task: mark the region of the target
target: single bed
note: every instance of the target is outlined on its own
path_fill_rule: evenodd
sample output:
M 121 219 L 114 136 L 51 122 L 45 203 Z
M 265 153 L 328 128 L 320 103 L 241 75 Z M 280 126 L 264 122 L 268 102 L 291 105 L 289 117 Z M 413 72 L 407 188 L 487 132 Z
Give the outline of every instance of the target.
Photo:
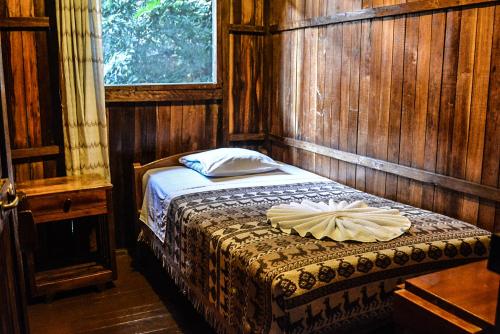
M 376 324 L 391 316 L 391 293 L 405 278 L 487 257 L 490 233 L 469 224 L 441 215 L 388 200 L 362 192 L 292 166 L 286 165 L 282 170 L 255 175 L 219 178 L 207 178 L 192 170 L 179 165 L 177 155 L 143 166 L 135 165 L 135 195 L 137 208 L 140 213 L 140 240 L 151 248 L 176 283 L 218 333 L 319 333 L 348 332 L 367 324 Z M 271 206 L 282 203 L 299 202 L 304 199 L 318 202 L 330 199 L 348 201 L 363 200 L 371 206 L 396 208 L 413 222 L 410 231 L 391 241 L 374 243 L 340 242 L 289 235 L 271 227 L 266 218 L 266 212 Z

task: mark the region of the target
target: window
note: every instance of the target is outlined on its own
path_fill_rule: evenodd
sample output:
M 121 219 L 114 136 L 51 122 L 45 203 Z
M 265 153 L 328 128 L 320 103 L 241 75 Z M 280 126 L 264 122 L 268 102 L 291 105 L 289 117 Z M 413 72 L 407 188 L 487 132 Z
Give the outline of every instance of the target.
M 105 84 L 111 85 L 161 84 L 180 83 L 212 83 L 216 81 L 215 74 L 215 58 L 216 43 L 214 23 L 215 0 L 103 0 L 102 7 L 104 63 Z

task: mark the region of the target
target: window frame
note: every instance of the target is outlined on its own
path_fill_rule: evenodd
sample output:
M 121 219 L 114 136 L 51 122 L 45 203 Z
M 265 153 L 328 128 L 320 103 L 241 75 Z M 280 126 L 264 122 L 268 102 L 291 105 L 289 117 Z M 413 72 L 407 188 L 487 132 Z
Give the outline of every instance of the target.
M 222 100 L 222 78 L 223 74 L 222 67 L 222 25 L 221 6 L 222 0 L 212 0 L 213 16 L 213 30 L 215 37 L 214 51 L 216 54 L 213 60 L 216 64 L 214 66 L 215 82 L 211 83 L 181 83 L 151 84 L 113 85 L 105 85 L 105 103 L 116 102 L 149 102 L 153 101 L 160 102 L 176 101 L 197 100 Z

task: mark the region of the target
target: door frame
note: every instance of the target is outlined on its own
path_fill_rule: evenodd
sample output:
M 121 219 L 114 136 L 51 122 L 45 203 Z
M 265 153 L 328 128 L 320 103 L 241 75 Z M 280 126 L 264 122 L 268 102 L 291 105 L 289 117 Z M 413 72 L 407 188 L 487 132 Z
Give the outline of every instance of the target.
M 4 232 L 10 234 L 11 245 L 5 245 L 11 249 L 12 256 L 11 261 L 7 262 L 8 265 L 12 264 L 13 280 L 14 291 L 11 293 L 14 295 L 15 303 L 12 307 L 16 308 L 12 314 L 18 319 L 12 319 L 13 322 L 19 324 L 13 328 L 21 333 L 29 333 L 29 329 L 24 275 L 23 270 L 23 262 L 19 239 L 19 230 L 17 212 L 16 207 L 5 212 L 0 207 L 0 220 L 4 220 L 1 224 L 5 225 Z M 3 52 L 2 38 L 0 38 L 0 107 L 1 111 L 0 124 L 1 135 L 3 140 L 0 141 L 0 178 L 8 179 L 8 182 L 12 185 L 15 196 L 15 185 L 13 172 L 9 130 L 9 124 L 7 111 L 7 107 L 3 59 L 4 61 Z M 2 182 L 0 191 L 5 191 Z M 3 199 L 5 194 L 0 194 L 0 198 Z

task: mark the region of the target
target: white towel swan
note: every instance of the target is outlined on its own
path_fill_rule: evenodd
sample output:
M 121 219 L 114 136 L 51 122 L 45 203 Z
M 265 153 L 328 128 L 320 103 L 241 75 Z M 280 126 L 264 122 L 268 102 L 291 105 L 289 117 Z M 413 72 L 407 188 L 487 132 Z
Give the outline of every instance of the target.
M 294 231 L 303 237 L 310 235 L 317 239 L 321 239 L 327 237 L 337 241 L 353 240 L 364 242 L 387 241 L 400 236 L 410 228 L 411 224 L 410 220 L 400 214 L 398 210 L 370 207 L 362 201 L 356 201 L 350 204 L 344 201 L 336 203 L 331 199 L 328 204 L 323 202 L 317 203 L 305 200 L 300 203 L 283 204 L 271 207 L 267 212 L 267 217 L 273 227 L 278 228 L 284 232 L 290 234 Z

